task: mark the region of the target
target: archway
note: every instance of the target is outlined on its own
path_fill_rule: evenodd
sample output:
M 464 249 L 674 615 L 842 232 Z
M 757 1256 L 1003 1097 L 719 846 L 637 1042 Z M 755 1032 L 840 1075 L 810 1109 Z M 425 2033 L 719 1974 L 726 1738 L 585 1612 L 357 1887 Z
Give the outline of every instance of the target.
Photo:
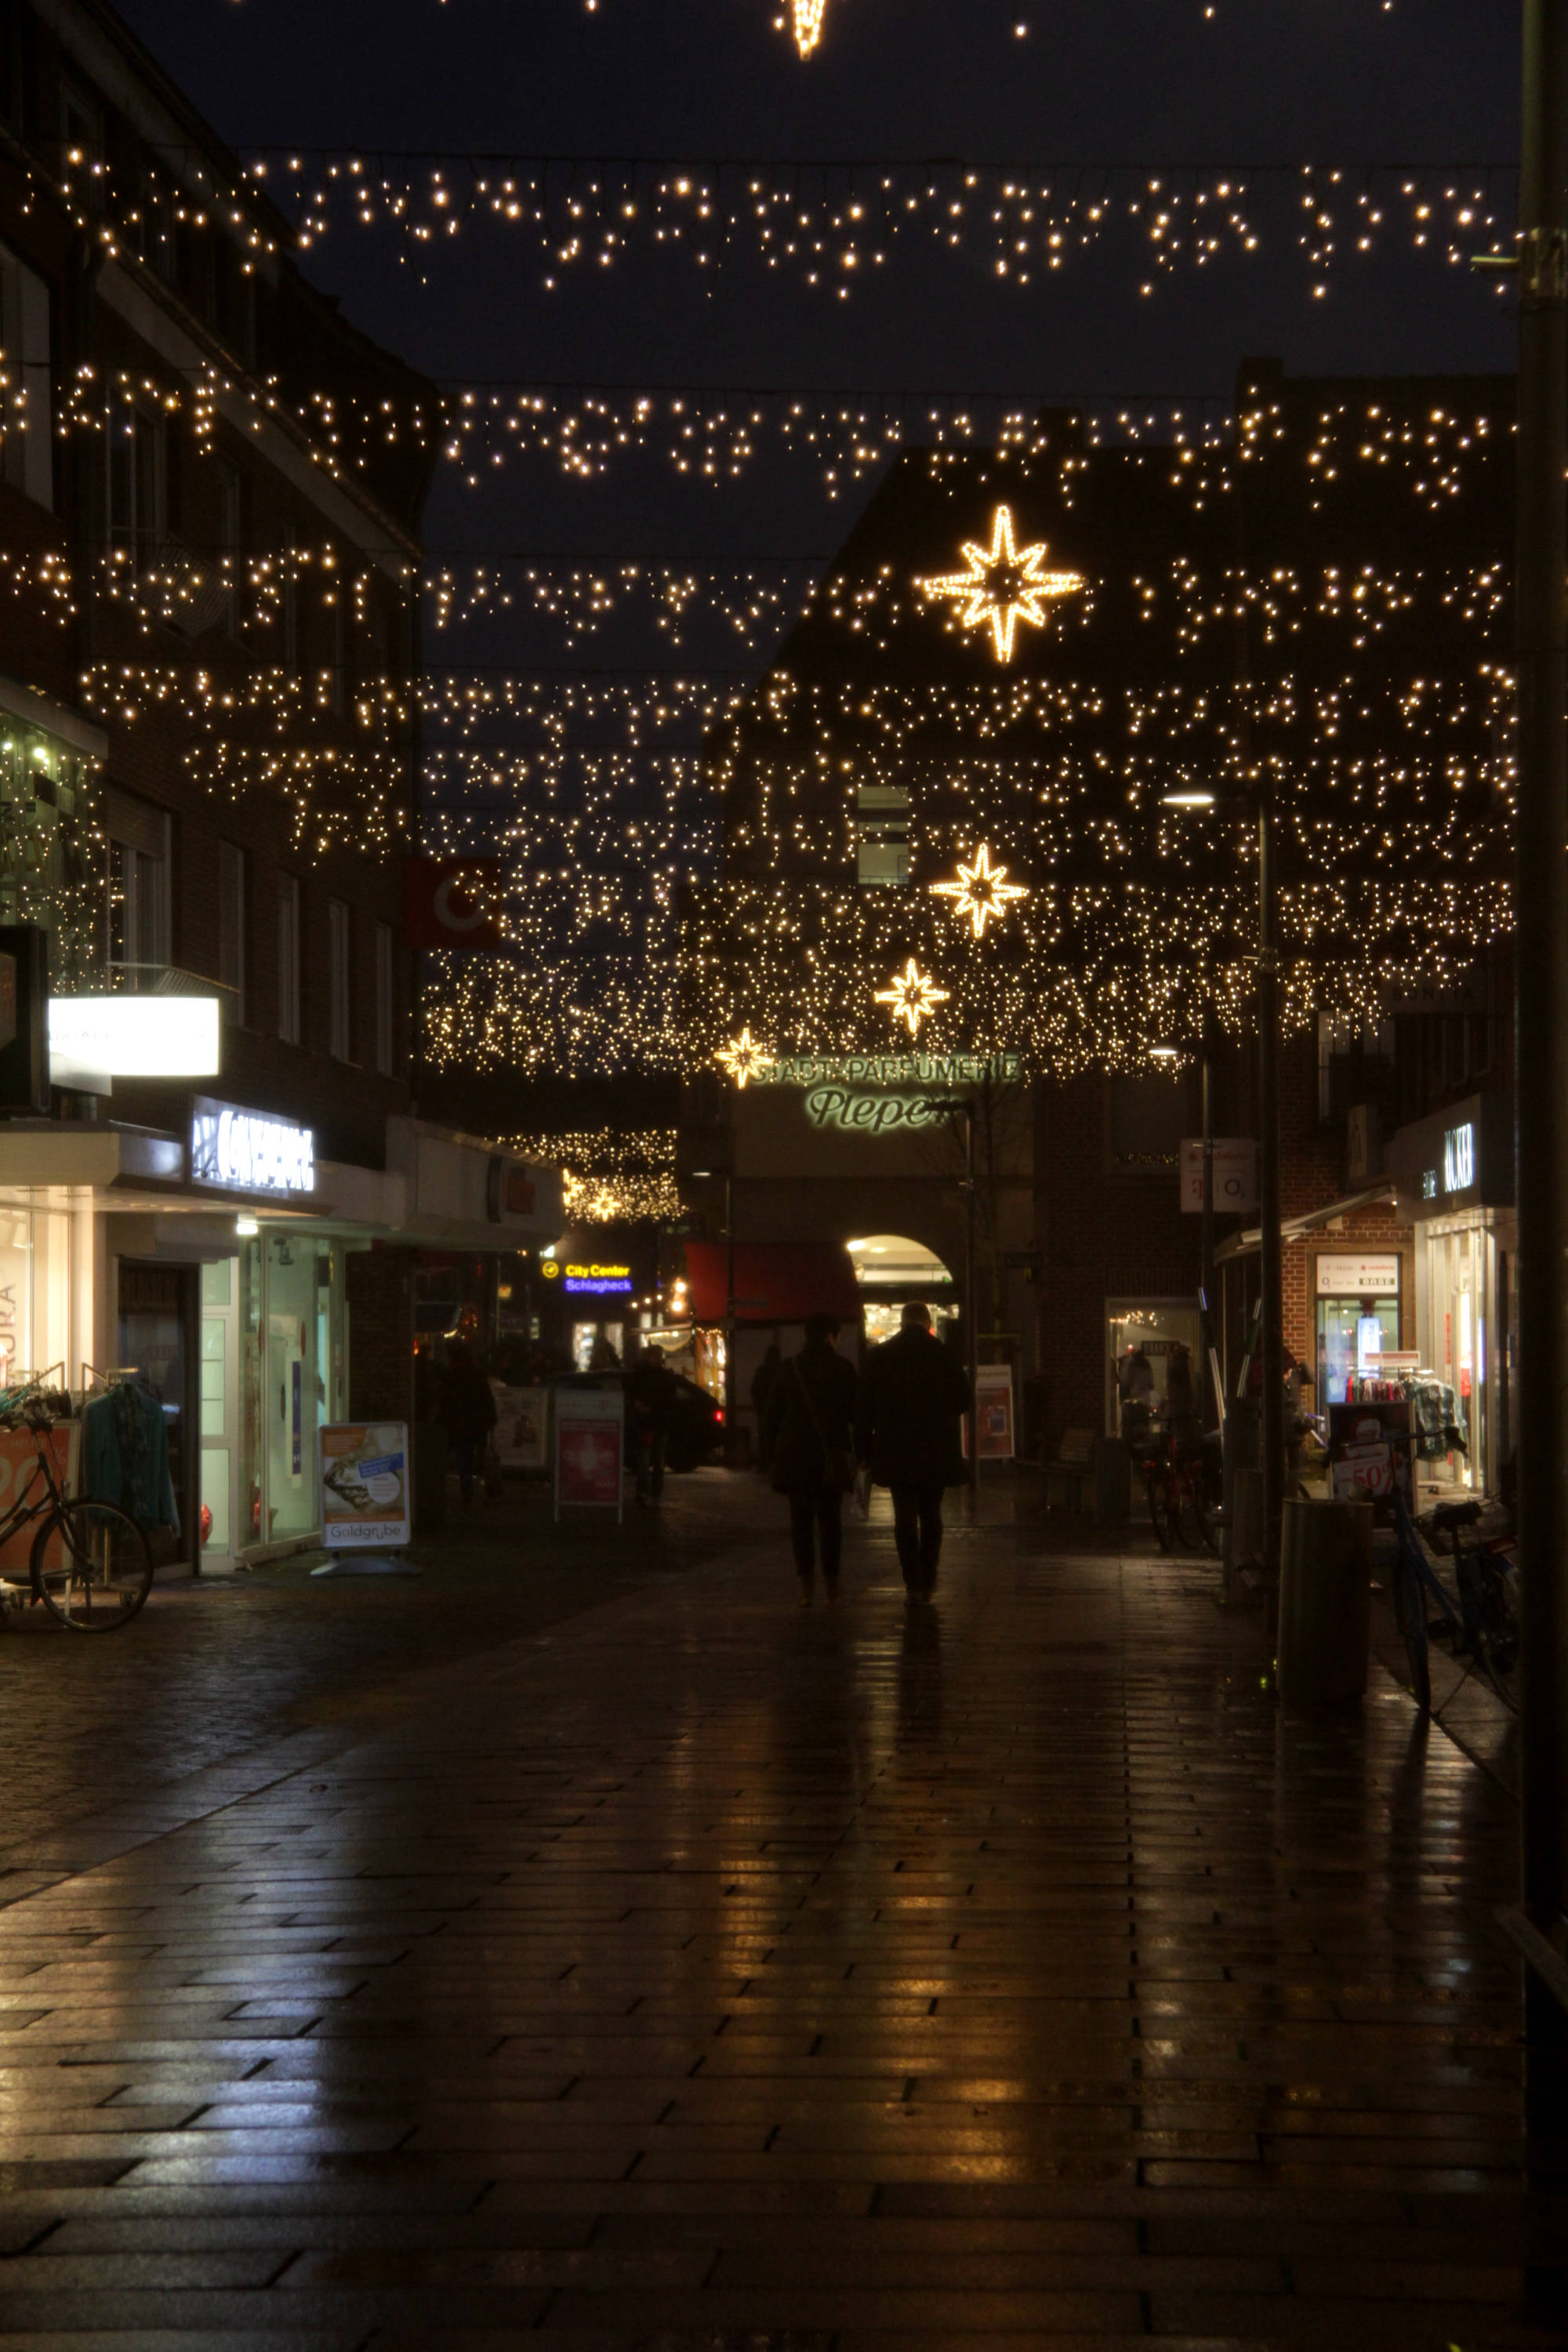
M 874 1345 L 891 1336 L 899 1327 L 902 1307 L 910 1300 L 921 1299 L 931 1307 L 937 1330 L 958 1318 L 961 1305 L 960 1290 L 946 1265 L 925 1244 L 900 1234 L 877 1234 L 848 1241 L 847 1246 L 860 1289 L 867 1340 Z

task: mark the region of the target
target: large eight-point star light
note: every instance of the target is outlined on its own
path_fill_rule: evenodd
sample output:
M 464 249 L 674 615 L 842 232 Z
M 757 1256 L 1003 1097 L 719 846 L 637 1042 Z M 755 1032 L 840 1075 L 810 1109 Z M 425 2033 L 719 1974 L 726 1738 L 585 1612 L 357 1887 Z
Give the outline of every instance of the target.
M 918 1035 L 921 1022 L 934 1012 L 936 1005 L 948 1001 L 950 992 L 938 988 L 931 977 L 921 973 L 916 961 L 911 955 L 901 973 L 893 973 L 887 990 L 876 992 L 875 1002 L 889 1004 L 894 1022 L 903 1021 L 912 1038 Z
M 990 846 L 983 842 L 975 848 L 972 864 L 966 866 L 960 860 L 955 878 L 930 885 L 931 893 L 953 900 L 953 912 L 958 920 L 969 919 L 975 940 L 983 939 L 988 919 L 1002 919 L 1009 903 L 1027 897 L 1026 887 L 1007 881 L 1007 866 L 992 865 Z
M 916 584 L 926 595 L 949 599 L 958 607 L 957 621 L 964 628 L 990 625 L 997 661 L 1011 662 L 1018 620 L 1041 627 L 1047 624 L 1048 601 L 1084 590 L 1084 576 L 1073 571 L 1043 569 L 1048 548 L 1042 542 L 1020 550 L 1016 547 L 1010 507 L 1002 504 L 995 509 L 990 550 L 973 541 L 961 549 L 966 571 L 919 580 Z
M 752 1039 L 748 1024 L 742 1028 L 739 1035 L 718 1052 L 716 1058 L 742 1091 L 766 1056 L 763 1047 Z

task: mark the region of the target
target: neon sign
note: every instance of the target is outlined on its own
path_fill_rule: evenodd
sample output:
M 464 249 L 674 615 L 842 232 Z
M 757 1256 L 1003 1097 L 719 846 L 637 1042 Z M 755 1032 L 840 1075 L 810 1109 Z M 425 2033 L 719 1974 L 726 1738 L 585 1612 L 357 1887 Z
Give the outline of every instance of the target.
M 564 1270 L 564 1288 L 567 1294 L 582 1296 L 629 1296 L 634 1288 L 630 1266 L 625 1265 L 578 1265 L 568 1263 Z
M 806 1092 L 804 1104 L 808 1119 L 818 1129 L 830 1127 L 847 1131 L 878 1134 L 895 1129 L 907 1131 L 940 1125 L 951 1115 L 952 1103 L 920 1096 L 885 1092 L 858 1092 L 842 1086 L 821 1085 Z
M 1450 1194 L 1470 1189 L 1476 1181 L 1475 1170 L 1474 1125 L 1468 1122 L 1445 1133 L 1443 1171 L 1445 1194 Z

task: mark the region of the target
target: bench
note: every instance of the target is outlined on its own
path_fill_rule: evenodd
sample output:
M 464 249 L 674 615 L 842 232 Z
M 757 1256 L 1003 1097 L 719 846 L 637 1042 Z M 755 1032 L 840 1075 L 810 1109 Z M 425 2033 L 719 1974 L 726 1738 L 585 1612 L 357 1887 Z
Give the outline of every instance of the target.
M 1064 1507 L 1071 1516 L 1082 1515 L 1085 1508 L 1083 1498 L 1085 1485 L 1092 1483 L 1095 1468 L 1095 1438 L 1093 1430 L 1069 1428 L 1063 1433 L 1057 1456 L 1044 1465 L 1045 1496 L 1047 1511 L 1052 1507 L 1056 1490 L 1061 1489 Z

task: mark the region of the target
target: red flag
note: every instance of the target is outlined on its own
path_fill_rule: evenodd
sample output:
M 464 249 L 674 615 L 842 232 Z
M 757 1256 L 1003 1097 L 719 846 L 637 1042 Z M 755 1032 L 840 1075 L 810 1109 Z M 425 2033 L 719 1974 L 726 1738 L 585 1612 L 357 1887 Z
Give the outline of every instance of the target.
M 407 856 L 404 867 L 405 929 L 407 947 L 417 950 L 441 949 L 463 952 L 494 952 L 503 946 L 501 928 L 501 861 L 498 858 L 444 858 Z

